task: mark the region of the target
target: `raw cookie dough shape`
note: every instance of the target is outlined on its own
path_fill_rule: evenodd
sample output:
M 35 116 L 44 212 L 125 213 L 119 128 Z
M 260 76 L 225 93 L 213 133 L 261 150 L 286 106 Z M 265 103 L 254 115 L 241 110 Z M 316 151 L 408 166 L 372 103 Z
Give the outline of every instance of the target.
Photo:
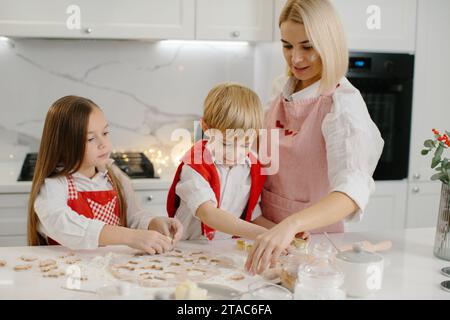
M 37 257 L 33 255 L 23 255 L 19 258 L 23 261 L 26 262 L 32 262 L 38 260 L 38 257 Z
M 23 271 L 28 270 L 32 268 L 32 265 L 31 264 L 27 264 L 25 265 L 17 265 L 14 267 L 14 271 Z
M 171 287 L 176 286 L 181 282 L 189 280 L 195 282 L 200 282 L 222 274 L 220 268 L 234 268 L 235 266 L 231 259 L 217 256 L 213 253 L 199 250 L 187 250 L 183 251 L 176 249 L 174 251 L 158 255 L 157 258 L 140 253 L 129 256 L 124 256 L 113 259 L 109 266 L 109 270 L 114 277 L 121 280 L 136 283 L 144 287 Z

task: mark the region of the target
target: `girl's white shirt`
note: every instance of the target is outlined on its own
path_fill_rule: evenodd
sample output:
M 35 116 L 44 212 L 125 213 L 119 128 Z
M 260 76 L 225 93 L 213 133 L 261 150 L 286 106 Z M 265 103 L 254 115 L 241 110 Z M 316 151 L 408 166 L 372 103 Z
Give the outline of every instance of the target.
M 71 209 L 67 204 L 68 198 L 68 183 L 66 177 L 57 177 L 53 178 L 47 178 L 42 186 L 34 204 L 34 208 L 39 219 L 38 228 L 38 232 L 44 237 L 50 237 L 62 245 L 72 249 L 93 249 L 99 247 L 99 237 L 105 223 L 101 221 L 88 218 L 79 214 Z M 130 179 L 117 166 L 112 166 L 112 170 L 121 183 L 126 201 L 127 205 L 127 221 L 128 227 L 136 229 L 147 229 L 151 219 L 156 215 L 143 208 L 133 189 Z M 72 174 L 77 191 L 103 191 L 112 190 L 113 188 L 107 176 L 108 171 L 104 167 L 91 179 L 78 172 Z M 112 164 L 113 160 L 109 162 Z
M 332 95 L 333 102 L 331 110 L 325 117 L 322 123 L 322 132 L 326 145 L 328 168 L 328 176 L 331 188 L 330 192 L 340 192 L 346 194 L 358 205 L 359 209 L 355 214 L 347 217 L 345 221 L 359 222 L 371 196 L 375 190 L 375 183 L 372 177 L 382 153 L 384 143 L 379 130 L 370 117 L 367 106 L 360 93 L 344 76 L 339 83 L 339 86 Z M 282 91 L 283 98 L 289 101 L 297 101 L 315 98 L 319 96 L 318 91 L 320 84 L 320 80 L 300 91 L 293 93 L 297 81 L 291 77 L 286 81 Z
M 200 205 L 208 201 L 212 202 L 217 206 L 216 198 L 214 193 L 208 182 L 197 172 L 191 167 L 185 164 L 182 168 L 180 175 L 180 180 L 175 188 L 175 192 L 180 198 L 180 205 L 176 212 L 176 216 L 180 221 L 185 229 L 181 240 L 207 239 L 202 234 L 200 219 L 196 216 L 196 212 Z M 220 201 L 219 208 L 240 219 L 249 199 L 251 182 L 250 169 L 250 160 L 247 156 L 244 163 L 228 167 L 217 162 L 213 157 L 214 164 L 217 170 L 220 181 Z M 260 198 L 252 214 L 251 220 L 258 218 L 261 214 L 261 209 L 259 204 Z M 222 232 L 216 231 L 214 239 L 228 239 L 234 236 Z

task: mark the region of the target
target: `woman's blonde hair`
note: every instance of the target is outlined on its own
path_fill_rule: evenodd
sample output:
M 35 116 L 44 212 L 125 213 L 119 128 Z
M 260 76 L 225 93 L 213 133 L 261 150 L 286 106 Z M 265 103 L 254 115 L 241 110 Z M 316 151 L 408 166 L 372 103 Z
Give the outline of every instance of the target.
M 279 19 L 279 27 L 283 22 L 290 21 L 303 24 L 309 39 L 321 58 L 322 64 L 322 74 L 319 92 L 323 94 L 333 90 L 341 79 L 346 74 L 348 67 L 348 61 L 349 57 L 347 43 L 342 24 L 338 15 L 331 3 L 327 0 L 288 0 L 281 13 Z M 289 70 L 289 75 L 292 76 Z
M 32 183 L 32 187 L 28 205 L 28 245 L 33 246 L 47 244 L 47 240 L 41 237 L 37 230 L 38 222 L 38 218 L 34 208 L 35 201 L 46 178 L 53 177 L 68 176 L 74 173 L 81 167 L 86 147 L 86 139 L 88 128 L 89 117 L 94 108 L 101 109 L 94 102 L 86 98 L 75 96 L 65 96 L 54 102 L 47 113 Z M 114 190 L 118 192 L 118 201 L 120 213 L 120 225 L 126 226 L 126 202 L 122 187 L 118 178 L 114 173 L 111 167 L 108 166 L 108 174 L 111 178 Z
M 234 83 L 221 83 L 212 88 L 209 92 L 204 102 L 204 109 L 203 120 L 209 129 L 217 129 L 224 133 L 228 129 L 241 129 L 246 130 L 253 129 L 257 132 L 262 128 L 263 122 L 263 116 L 261 102 L 256 93 L 247 87 Z

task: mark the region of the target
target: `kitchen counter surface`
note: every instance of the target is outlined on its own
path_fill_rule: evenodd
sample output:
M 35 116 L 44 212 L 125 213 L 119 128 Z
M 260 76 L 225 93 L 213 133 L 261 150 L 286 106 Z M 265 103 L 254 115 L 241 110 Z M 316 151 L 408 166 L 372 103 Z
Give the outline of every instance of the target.
M 31 192 L 31 181 L 17 181 L 18 176 L 19 177 L 22 165 L 22 162 L 16 161 L 0 161 L 0 194 L 21 193 L 27 193 Z M 166 178 L 159 179 L 133 179 L 131 180 L 135 190 L 168 190 L 170 186 L 172 181 Z
M 385 266 L 382 290 L 371 298 L 376 299 L 450 299 L 450 293 L 441 290 L 439 286 L 442 281 L 450 279 L 440 273 L 441 267 L 450 266 L 450 261 L 440 260 L 433 256 L 433 248 L 435 229 L 411 229 L 393 232 L 371 233 L 372 232 L 360 233 L 332 234 L 331 237 L 338 245 L 342 245 L 365 240 L 375 243 L 384 240 L 391 240 L 393 244 L 391 249 L 382 253 L 385 259 Z M 91 293 L 83 293 L 60 289 L 70 281 L 66 278 L 43 278 L 37 267 L 26 271 L 13 271 L 13 266 L 22 262 L 18 259 L 24 254 L 32 254 L 42 258 L 55 258 L 70 251 L 62 247 L 0 247 L 0 260 L 7 260 L 7 265 L 0 268 L 0 299 L 100 299 L 99 295 Z M 93 269 L 94 261 L 104 261 L 109 253 L 120 254 L 135 252 L 127 247 L 104 247 L 90 251 L 75 251 L 76 255 L 82 259 L 81 265 L 96 272 L 81 284 L 81 289 L 96 290 L 103 285 L 118 282 L 111 278 L 108 271 L 101 270 L 98 266 Z M 204 250 L 213 250 L 231 258 L 241 265 L 235 272 L 242 272 L 242 265 L 245 258 L 242 253 L 234 249 L 234 240 L 226 240 L 209 243 L 200 241 L 180 242 L 179 248 L 198 248 Z M 253 277 L 247 275 L 245 280 L 232 283 L 228 280 L 224 282 L 238 290 L 244 291 L 249 283 L 260 280 L 259 276 Z M 131 291 L 135 298 L 151 299 L 156 289 L 145 289 L 133 286 Z M 323 235 L 312 235 L 312 243 L 326 240 Z M 174 288 L 166 288 L 167 292 L 171 292 Z M 211 279 L 211 282 L 224 281 Z

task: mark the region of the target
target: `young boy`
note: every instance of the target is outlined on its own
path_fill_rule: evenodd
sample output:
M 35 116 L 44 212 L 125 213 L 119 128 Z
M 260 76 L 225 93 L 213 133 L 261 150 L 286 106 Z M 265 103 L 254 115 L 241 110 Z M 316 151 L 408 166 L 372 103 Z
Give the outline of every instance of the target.
M 176 216 L 184 226 L 184 234 L 182 240 L 201 239 L 205 237 L 209 240 L 216 239 L 225 239 L 238 236 L 254 240 L 259 234 L 263 233 L 274 224 L 262 216 L 259 204 L 261 192 L 266 178 L 261 172 L 261 166 L 251 148 L 262 125 L 262 110 L 260 101 L 257 95 L 251 90 L 238 84 L 226 83 L 218 85 L 211 89 L 204 103 L 204 113 L 201 124 L 203 130 L 210 139 L 198 141 L 183 157 L 176 173 L 168 195 L 167 210 L 170 217 Z

